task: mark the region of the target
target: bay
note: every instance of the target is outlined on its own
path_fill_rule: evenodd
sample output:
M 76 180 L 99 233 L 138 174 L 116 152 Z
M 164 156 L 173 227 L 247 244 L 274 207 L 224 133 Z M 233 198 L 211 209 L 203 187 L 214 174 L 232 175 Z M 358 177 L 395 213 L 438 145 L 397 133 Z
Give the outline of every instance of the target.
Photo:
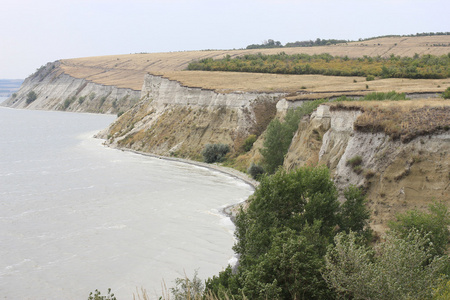
M 233 223 L 218 212 L 225 206 L 245 200 L 254 190 L 247 184 L 231 176 L 206 168 L 148 157 L 103 146 L 102 140 L 91 138 L 96 132 L 106 127 L 114 120 L 116 116 L 42 111 L 18 110 L 0 108 L 0 296 L 5 299 L 87 299 L 89 292 L 99 289 L 105 294 L 110 287 L 119 299 L 132 299 L 136 289 L 145 288 L 152 299 L 158 299 L 163 281 L 169 288 L 177 277 L 192 276 L 196 268 L 201 279 L 214 275 L 224 268 L 233 257 Z

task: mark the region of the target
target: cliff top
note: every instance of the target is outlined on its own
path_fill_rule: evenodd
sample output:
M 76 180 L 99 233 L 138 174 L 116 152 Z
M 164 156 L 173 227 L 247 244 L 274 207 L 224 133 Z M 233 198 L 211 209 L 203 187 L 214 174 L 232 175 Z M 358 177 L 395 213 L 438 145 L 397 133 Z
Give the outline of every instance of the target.
M 223 92 L 235 91 L 296 92 L 303 88 L 308 92 L 333 92 L 337 93 L 345 91 L 363 92 L 367 89 L 364 77 L 344 77 L 305 75 L 283 75 L 269 74 L 226 72 L 183 71 L 191 61 L 206 58 L 221 58 L 226 55 L 233 57 L 242 55 L 259 53 L 268 54 L 275 54 L 281 52 L 288 54 L 296 54 L 300 53 L 313 54 L 328 53 L 334 56 L 346 56 L 351 57 L 376 56 L 388 57 L 392 54 L 402 56 L 412 56 L 416 53 L 421 55 L 425 54 L 442 55 L 450 52 L 450 36 L 425 36 L 421 37 L 387 37 L 364 41 L 325 46 L 240 50 L 217 50 L 134 54 L 91 57 L 61 60 L 61 67 L 66 73 L 76 78 L 84 78 L 100 84 L 109 85 L 140 90 L 142 86 L 144 75 L 148 73 L 159 75 L 178 81 L 187 86 L 207 88 Z M 387 79 L 368 84 L 371 91 L 385 91 L 392 90 L 392 84 L 399 92 L 416 92 L 439 91 L 444 90 L 444 86 L 449 84 L 450 80 L 427 80 Z

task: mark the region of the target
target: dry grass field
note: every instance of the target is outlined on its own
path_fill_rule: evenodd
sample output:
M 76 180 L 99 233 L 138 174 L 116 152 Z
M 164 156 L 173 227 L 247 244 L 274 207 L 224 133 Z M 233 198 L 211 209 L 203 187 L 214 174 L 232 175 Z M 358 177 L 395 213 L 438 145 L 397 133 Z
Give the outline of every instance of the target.
M 138 90 L 142 88 L 144 75 L 148 73 L 159 75 L 178 81 L 184 85 L 212 89 L 222 92 L 239 91 L 263 91 L 270 92 L 281 91 L 293 93 L 298 91 L 305 99 L 310 92 L 333 92 L 332 95 L 350 91 L 361 94 L 366 92 L 395 90 L 403 92 L 416 92 L 443 91 L 449 84 L 449 80 L 414 80 L 398 79 L 380 80 L 365 82 L 365 78 L 359 77 L 345 77 L 302 75 L 285 75 L 189 71 L 183 71 L 191 61 L 206 58 L 220 58 L 226 55 L 235 56 L 253 53 L 275 54 L 283 51 L 289 54 L 303 53 L 310 54 L 328 53 L 335 56 L 361 57 L 365 55 L 387 57 L 391 55 L 412 56 L 416 53 L 421 54 L 443 55 L 450 52 L 450 36 L 426 36 L 422 37 L 400 37 L 382 38 L 359 42 L 327 46 L 241 50 L 216 50 L 139 54 L 117 55 L 68 59 L 62 60 L 61 68 L 68 74 L 77 78 L 85 78 L 97 83 Z
M 357 119 L 355 123 L 355 129 L 365 132 L 383 132 L 395 139 L 399 139 L 406 142 L 418 136 L 439 132 L 450 128 L 450 100 L 438 99 L 419 99 L 415 100 L 383 101 L 349 101 L 329 103 L 332 109 L 355 109 L 364 111 Z

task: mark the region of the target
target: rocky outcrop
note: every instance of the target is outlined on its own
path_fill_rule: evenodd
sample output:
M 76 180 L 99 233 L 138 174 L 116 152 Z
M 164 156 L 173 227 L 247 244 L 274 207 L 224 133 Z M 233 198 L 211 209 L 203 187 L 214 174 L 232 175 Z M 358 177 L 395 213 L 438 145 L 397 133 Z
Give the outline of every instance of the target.
M 112 113 L 116 113 L 127 110 L 139 101 L 140 91 L 133 90 L 98 84 L 81 78 L 75 78 L 64 73 L 60 67 L 60 63 L 58 61 L 44 65 L 40 68 L 32 75 L 26 79 L 16 94 L 5 101 L 2 105 L 15 108 L 20 108 L 44 110 L 59 110 L 79 112 Z M 34 98 L 29 97 L 30 92 L 35 94 Z
M 350 185 L 360 186 L 365 189 L 372 214 L 371 227 L 379 232 L 386 229 L 387 221 L 392 219 L 394 214 L 415 208 L 424 209 L 433 201 L 448 201 L 450 197 L 450 132 L 420 136 L 406 143 L 399 140 L 395 140 L 383 133 L 367 133 L 355 131 L 352 126 L 361 112 L 354 110 L 336 110 L 330 111 L 328 105 L 323 105 L 307 120 L 303 120 L 293 140 L 285 161 L 285 168 L 290 169 L 305 165 L 326 164 L 329 168 L 338 188 L 342 190 Z M 356 159 L 361 161 L 352 166 L 349 161 Z
M 232 150 L 239 149 L 246 137 L 251 134 L 260 135 L 276 113 L 276 104 L 282 94 L 254 93 L 218 93 L 214 91 L 183 86 L 179 82 L 148 74 L 145 78 L 141 96 L 142 101 L 118 119 L 104 134 L 110 145 L 163 155 L 178 156 L 187 158 L 200 159 L 202 150 L 207 143 L 224 143 L 232 146 Z

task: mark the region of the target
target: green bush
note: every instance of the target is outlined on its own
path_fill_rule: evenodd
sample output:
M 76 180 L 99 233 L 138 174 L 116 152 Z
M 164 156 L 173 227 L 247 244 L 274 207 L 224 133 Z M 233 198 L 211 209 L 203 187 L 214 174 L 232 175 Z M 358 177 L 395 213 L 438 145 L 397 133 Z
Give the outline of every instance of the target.
M 253 179 L 258 179 L 263 173 L 264 175 L 264 168 L 262 166 L 252 163 L 247 170 L 247 173 L 251 175 Z
M 394 91 L 393 91 L 385 93 L 383 92 L 375 92 L 367 94 L 364 98 L 360 99 L 361 100 L 373 101 L 392 100 L 405 100 L 409 99 L 407 98 L 405 93 L 398 93 Z
M 358 237 L 352 232 L 339 234 L 334 238 L 335 246 L 329 248 L 325 257 L 326 265 L 323 275 L 328 284 L 344 299 L 430 299 L 433 294 L 433 288 L 437 288 L 443 279 L 442 275 L 449 263 L 448 256 L 433 256 L 426 246 L 431 241 L 413 229 L 405 235 L 400 235 L 394 231 L 389 231 L 384 240 L 373 247 L 368 247 L 358 241 Z
M 442 92 L 442 98 L 446 99 L 450 99 L 450 87 L 448 87 L 444 92 L 443 94 Z
M 198 299 L 202 299 L 202 295 L 204 290 L 204 286 L 200 278 L 198 278 L 198 271 L 196 270 L 192 279 L 192 280 L 187 277 L 183 278 L 179 278 L 175 279 L 175 284 L 176 284 L 175 288 L 171 288 L 170 290 L 173 296 L 173 300 Z
M 351 158 L 346 161 L 346 165 L 349 165 L 354 168 L 354 167 L 358 166 L 362 164 L 362 157 L 359 155 L 357 155 Z
M 424 237 L 428 235 L 430 240 L 432 243 L 432 253 L 435 255 L 442 255 L 446 252 L 450 238 L 450 232 L 448 228 L 450 225 L 450 214 L 446 206 L 440 203 L 434 203 L 429 206 L 429 212 L 424 212 L 416 210 L 412 210 L 396 216 L 396 220 L 389 223 L 389 227 L 393 230 L 399 232 L 402 236 L 406 236 L 410 230 L 414 229 L 421 233 Z
M 63 104 L 63 109 L 66 110 L 76 99 L 76 97 L 74 96 L 71 97 L 66 99 Z
M 371 81 L 375 80 L 375 77 L 372 75 L 367 75 L 366 80 L 367 81 Z
M 254 143 L 257 139 L 257 136 L 253 134 L 251 135 L 249 135 L 244 142 L 243 146 L 242 147 L 245 152 L 246 152 L 250 151 Z
M 229 146 L 225 144 L 206 144 L 202 153 L 205 162 L 207 163 L 211 163 L 218 162 L 222 161 L 225 156 L 230 150 Z
M 37 99 L 37 95 L 34 91 L 30 91 L 27 95 L 26 103 L 29 104 L 36 100 Z

